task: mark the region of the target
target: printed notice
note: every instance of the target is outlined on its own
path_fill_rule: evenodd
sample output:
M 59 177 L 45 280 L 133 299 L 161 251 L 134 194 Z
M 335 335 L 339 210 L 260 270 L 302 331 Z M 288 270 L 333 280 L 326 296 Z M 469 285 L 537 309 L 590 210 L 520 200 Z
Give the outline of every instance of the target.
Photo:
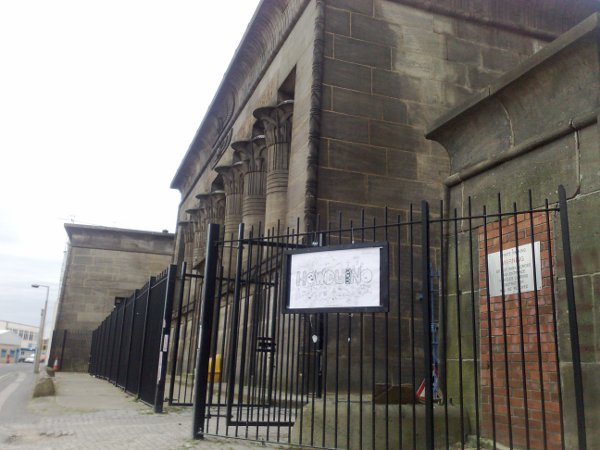
M 356 308 L 375 308 L 381 306 L 380 289 L 380 281 L 381 247 L 358 248 L 307 253 L 293 254 L 290 264 L 289 299 L 288 307 L 291 310 L 295 309 Z
M 519 280 L 520 282 L 520 293 L 530 292 L 536 289 L 540 290 L 542 286 L 540 248 L 540 242 L 536 241 L 533 246 L 529 243 L 521 246 L 508 249 L 502 252 L 502 266 L 500 260 L 500 252 L 496 252 L 488 255 L 489 279 L 489 289 L 491 297 L 502 296 L 502 270 L 504 274 L 504 295 L 517 294 L 519 291 Z M 535 279 L 534 276 L 534 260 L 535 262 Z

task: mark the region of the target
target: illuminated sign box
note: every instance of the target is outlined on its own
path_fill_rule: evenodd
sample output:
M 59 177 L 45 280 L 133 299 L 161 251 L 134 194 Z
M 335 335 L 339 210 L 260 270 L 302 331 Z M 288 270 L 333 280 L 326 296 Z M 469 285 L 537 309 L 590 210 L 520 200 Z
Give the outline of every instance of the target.
M 341 246 L 317 247 L 286 252 L 284 256 L 283 313 L 355 312 L 375 312 L 388 311 L 388 243 L 362 243 Z

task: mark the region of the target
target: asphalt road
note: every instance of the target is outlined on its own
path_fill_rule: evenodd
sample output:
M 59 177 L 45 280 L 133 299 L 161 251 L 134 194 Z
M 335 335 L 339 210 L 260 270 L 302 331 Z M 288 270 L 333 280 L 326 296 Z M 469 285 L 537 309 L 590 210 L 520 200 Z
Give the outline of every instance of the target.
M 21 422 L 28 419 L 33 419 L 32 415 L 27 409 L 27 404 L 31 396 L 34 379 L 33 368 L 33 364 L 23 363 L 18 363 L 14 364 L 0 364 L 0 423 L 9 424 L 7 423 Z

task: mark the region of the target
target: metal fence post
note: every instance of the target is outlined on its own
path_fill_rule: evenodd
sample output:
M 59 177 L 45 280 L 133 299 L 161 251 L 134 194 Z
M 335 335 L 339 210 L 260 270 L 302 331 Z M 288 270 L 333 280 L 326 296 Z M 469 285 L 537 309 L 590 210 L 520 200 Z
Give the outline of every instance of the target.
M 141 382 L 144 365 L 144 361 L 145 345 L 147 330 L 150 301 L 151 299 L 151 291 L 156 281 L 156 277 L 152 276 L 149 281 L 146 296 L 146 300 L 144 320 L 141 342 L 140 361 L 140 365 L 139 370 L 137 375 L 138 379 L 138 387 L 136 395 L 137 399 L 141 398 L 141 390 L 142 386 Z
M 201 319 L 199 330 L 196 370 L 196 374 L 194 382 L 194 390 L 193 425 L 192 436 L 196 439 L 202 439 L 204 436 L 205 421 L 207 404 L 206 399 L 208 379 L 208 369 L 210 354 L 210 339 L 212 330 L 213 312 L 218 256 L 219 225 L 211 223 L 208 227 L 207 238 L 203 290 L 202 288 Z
M 133 335 L 135 323 L 135 313 L 136 303 L 138 296 L 139 290 L 137 289 L 133 292 L 133 297 L 131 303 L 132 313 L 132 317 L 130 327 L 130 332 L 129 343 L 127 353 L 127 362 L 125 370 L 125 374 L 124 378 L 125 380 L 123 388 L 126 391 L 128 391 L 128 384 L 129 372 L 131 360 L 131 351 L 133 339 Z
M 67 339 L 68 331 L 67 329 L 64 329 L 63 334 L 63 338 L 61 347 L 61 351 L 59 363 L 59 369 L 60 371 L 64 364 L 64 357 L 65 347 Z
M 227 382 L 226 418 L 228 425 L 232 416 L 235 386 L 235 381 L 237 365 L 237 356 L 239 325 L 240 306 L 241 284 L 242 265 L 243 255 L 244 224 L 240 222 L 238 230 L 237 253 L 236 259 L 235 278 L 234 290 L 232 307 L 230 331 L 230 345 Z
M 177 265 L 170 265 L 168 269 L 164 308 L 161 335 L 161 341 L 159 355 L 159 362 L 157 370 L 157 384 L 155 392 L 154 409 L 154 413 L 161 413 L 163 409 L 164 393 L 168 360 L 168 355 L 169 341 L 173 304 L 173 299 L 175 291 L 175 282 Z
M 564 186 L 560 185 L 558 189 L 559 199 L 559 209 L 565 270 L 565 278 L 567 298 L 568 315 L 571 345 L 574 383 L 576 413 L 577 417 L 579 449 L 587 449 L 583 388 L 578 328 L 572 266 L 566 192 Z
M 431 333 L 430 276 L 430 250 L 429 227 L 429 206 L 426 201 L 422 201 L 421 206 L 421 221 L 422 255 L 421 260 L 422 276 L 421 280 L 423 317 L 424 354 L 425 376 L 425 422 L 426 448 L 430 450 L 434 450 L 433 398 L 432 370 L 433 366 L 431 345 L 432 341 Z
M 171 380 L 169 390 L 169 405 L 173 405 L 173 401 L 177 364 L 177 360 L 179 356 L 178 351 L 180 336 L 181 322 L 183 310 L 183 305 L 185 286 L 187 264 L 184 260 L 182 264 L 181 275 L 181 279 L 179 287 L 179 297 L 177 321 L 172 339 L 173 351 L 172 355 Z

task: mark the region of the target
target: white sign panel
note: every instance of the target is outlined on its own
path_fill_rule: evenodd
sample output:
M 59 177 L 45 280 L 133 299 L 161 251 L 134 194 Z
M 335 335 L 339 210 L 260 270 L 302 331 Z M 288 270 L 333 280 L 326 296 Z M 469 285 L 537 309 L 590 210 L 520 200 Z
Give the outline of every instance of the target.
M 290 255 L 288 286 L 289 297 L 287 306 L 288 310 L 338 309 L 377 308 L 381 307 L 381 257 L 382 247 L 360 247 L 346 249 L 310 252 Z
M 502 252 L 503 265 L 501 267 L 500 256 L 500 252 L 496 252 L 488 255 L 489 279 L 489 289 L 491 297 L 502 296 L 502 269 L 504 273 L 504 295 L 517 294 L 519 291 L 519 280 L 521 293 L 534 291 L 537 283 L 537 290 L 541 289 L 542 285 L 540 251 L 540 241 L 534 243 L 533 249 L 531 244 L 526 244 L 518 247 L 518 273 L 517 270 L 517 247 L 507 249 Z M 534 282 L 533 262 L 535 259 L 535 280 Z

